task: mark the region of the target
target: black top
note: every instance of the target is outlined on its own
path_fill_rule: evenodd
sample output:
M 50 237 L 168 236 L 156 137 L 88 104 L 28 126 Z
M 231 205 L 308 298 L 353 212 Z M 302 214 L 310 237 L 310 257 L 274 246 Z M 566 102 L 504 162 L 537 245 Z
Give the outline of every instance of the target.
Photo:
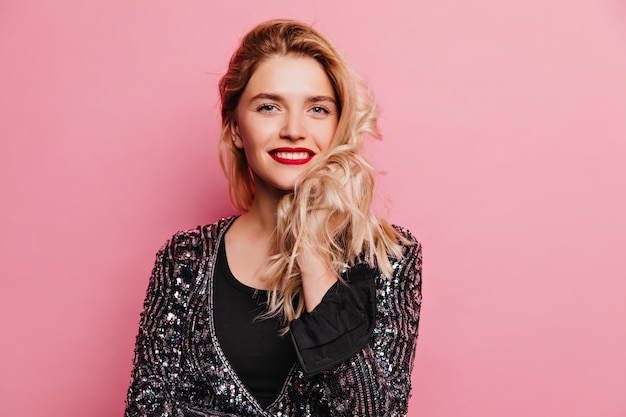
M 219 247 L 214 279 L 215 328 L 218 339 L 223 351 L 231 365 L 242 381 L 262 406 L 266 407 L 277 397 L 290 369 L 298 361 L 290 335 L 280 336 L 281 323 L 279 318 L 259 319 L 259 315 L 266 311 L 268 292 L 247 286 L 236 279 L 228 266 L 224 238 Z
M 259 319 L 259 315 L 267 310 L 268 291 L 255 289 L 240 282 L 232 273 L 228 264 L 224 239 L 221 240 L 218 250 L 214 281 L 215 328 L 217 337 L 224 353 L 236 373 L 262 406 L 267 407 L 277 396 L 292 366 L 298 358 L 309 373 L 316 373 L 344 361 L 359 351 L 369 338 L 373 325 L 372 317 L 374 308 L 372 271 L 364 265 L 359 265 L 342 276 L 350 285 L 338 282 L 329 289 L 318 306 L 310 313 L 305 312 L 290 324 L 290 334 L 280 336 L 281 323 L 280 318 Z

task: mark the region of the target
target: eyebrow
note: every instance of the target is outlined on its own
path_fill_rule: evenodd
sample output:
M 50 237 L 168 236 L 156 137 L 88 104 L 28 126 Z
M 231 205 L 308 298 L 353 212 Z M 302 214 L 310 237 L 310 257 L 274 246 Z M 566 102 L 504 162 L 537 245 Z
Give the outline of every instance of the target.
M 283 97 L 277 94 L 269 93 L 259 93 L 251 98 L 250 101 L 253 101 L 263 99 L 275 101 L 284 101 Z M 330 102 L 336 104 L 336 100 L 332 97 L 324 95 L 318 95 L 316 96 L 311 96 L 307 97 L 307 101 L 315 103 L 320 102 Z

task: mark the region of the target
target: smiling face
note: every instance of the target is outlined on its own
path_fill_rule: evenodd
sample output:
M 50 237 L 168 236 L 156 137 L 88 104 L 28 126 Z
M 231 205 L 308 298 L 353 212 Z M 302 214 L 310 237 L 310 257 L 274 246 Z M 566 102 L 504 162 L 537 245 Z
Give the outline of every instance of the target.
M 298 178 L 312 161 L 329 148 L 338 123 L 339 115 L 333 87 L 323 68 L 317 61 L 310 57 L 276 56 L 262 62 L 251 77 L 238 103 L 236 121 L 232 126 L 231 133 L 236 147 L 244 150 L 247 161 L 253 173 L 255 188 L 257 193 L 267 190 L 292 190 Z

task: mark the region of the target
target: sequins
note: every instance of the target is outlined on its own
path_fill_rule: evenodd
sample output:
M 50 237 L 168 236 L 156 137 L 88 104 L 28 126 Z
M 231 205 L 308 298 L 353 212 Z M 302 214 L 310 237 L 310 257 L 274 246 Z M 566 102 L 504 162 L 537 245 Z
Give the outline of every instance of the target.
M 216 344 L 211 311 L 211 282 L 215 254 L 223 232 L 234 218 L 230 218 L 211 225 L 176 234 L 159 252 L 147 294 L 137 339 L 132 379 L 127 398 L 126 417 L 150 416 L 169 417 L 195 416 L 252 417 L 383 416 L 406 416 L 411 373 L 421 302 L 421 248 L 406 230 L 397 229 L 415 244 L 405 246 L 404 260 L 391 263 L 394 271 L 391 279 L 376 277 L 376 325 L 370 344 L 353 357 L 332 369 L 310 377 L 298 366 L 292 368 L 277 399 L 264 410 L 243 385 Z

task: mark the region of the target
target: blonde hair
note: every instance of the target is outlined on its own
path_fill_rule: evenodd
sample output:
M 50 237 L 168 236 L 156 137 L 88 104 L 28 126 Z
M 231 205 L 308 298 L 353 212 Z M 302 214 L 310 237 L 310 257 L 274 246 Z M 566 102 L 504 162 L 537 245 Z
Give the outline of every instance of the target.
M 226 73 L 219 82 L 222 110 L 222 130 L 219 145 L 220 162 L 229 183 L 229 194 L 234 207 L 242 211 L 249 209 L 254 198 L 254 182 L 244 152 L 234 146 L 230 132 L 236 120 L 236 108 L 247 83 L 260 63 L 269 57 L 290 55 L 311 57 L 321 64 L 329 78 L 338 101 L 339 119 L 336 131 L 328 151 L 317 158 L 304 176 L 299 179 L 293 191 L 281 198 L 277 210 L 277 221 L 272 251 L 262 276 L 272 284 L 267 315 L 281 315 L 287 322 L 297 318 L 304 309 L 304 299 L 301 295 L 302 285 L 297 259 L 299 253 L 318 252 L 338 275 L 349 265 L 364 261 L 377 268 L 388 278 L 392 272 L 390 258 L 402 258 L 402 244 L 407 242 L 393 227 L 373 213 L 371 206 L 376 171 L 359 153 L 365 134 L 379 138 L 375 103 L 370 93 L 358 80 L 338 50 L 329 39 L 306 24 L 291 20 L 270 20 L 260 24 L 245 35 L 231 59 Z M 324 227 L 312 229 L 309 214 L 323 210 L 325 215 Z

